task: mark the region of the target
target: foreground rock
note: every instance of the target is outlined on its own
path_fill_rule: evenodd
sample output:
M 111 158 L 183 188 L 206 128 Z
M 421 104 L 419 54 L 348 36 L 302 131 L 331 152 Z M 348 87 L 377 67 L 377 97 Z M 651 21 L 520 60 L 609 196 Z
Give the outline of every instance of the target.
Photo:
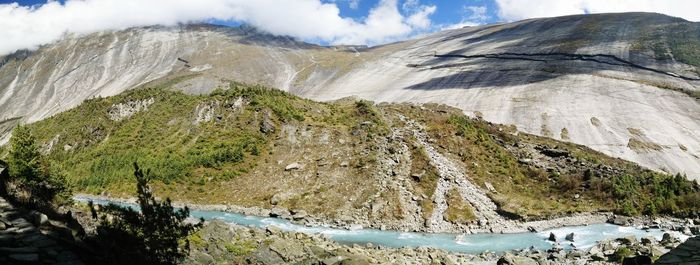
M 669 265 L 672 264 L 700 264 L 700 236 L 696 236 L 687 240 L 659 258 L 655 264 Z
M 83 264 L 78 257 L 61 242 L 58 236 L 52 234 L 54 231 L 50 227 L 49 220 L 46 215 L 36 212 L 24 212 L 14 207 L 4 199 L 0 197 L 0 264 L 6 265 L 25 264 Z

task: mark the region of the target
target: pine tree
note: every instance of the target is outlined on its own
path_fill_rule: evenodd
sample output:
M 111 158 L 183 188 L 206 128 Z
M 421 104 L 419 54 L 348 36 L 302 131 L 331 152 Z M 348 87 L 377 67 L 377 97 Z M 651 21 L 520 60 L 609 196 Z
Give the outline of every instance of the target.
M 8 157 L 9 174 L 12 179 L 28 182 L 36 181 L 41 163 L 41 155 L 36 144 L 36 140 L 27 126 L 19 125 L 13 131 L 10 141 L 10 149 Z
M 20 125 L 14 129 L 10 142 L 10 148 L 7 160 L 9 175 L 9 179 L 2 181 L 13 182 L 19 190 L 13 191 L 18 195 L 20 190 L 27 193 L 28 197 L 18 199 L 38 205 L 49 206 L 54 203 L 58 204 L 62 204 L 70 201 L 71 193 L 69 187 L 66 183 L 66 179 L 65 175 L 58 166 L 50 164 L 48 160 L 43 158 L 29 127 L 25 125 Z
M 116 264 L 175 264 L 184 258 L 190 248 L 186 238 L 202 225 L 203 220 L 196 224 L 183 222 L 190 215 L 187 207 L 176 210 L 172 205 L 170 199 L 160 202 L 155 199 L 148 184 L 151 177 L 150 171 L 143 172 L 135 162 L 134 165 L 134 174 L 137 183 L 138 201 L 141 212 L 138 212 L 131 208 L 123 207 L 112 204 L 105 207 L 102 212 L 106 214 L 102 216 L 98 230 L 98 239 L 102 246 L 107 251 L 106 255 L 109 263 Z M 93 209 L 93 217 L 98 215 Z

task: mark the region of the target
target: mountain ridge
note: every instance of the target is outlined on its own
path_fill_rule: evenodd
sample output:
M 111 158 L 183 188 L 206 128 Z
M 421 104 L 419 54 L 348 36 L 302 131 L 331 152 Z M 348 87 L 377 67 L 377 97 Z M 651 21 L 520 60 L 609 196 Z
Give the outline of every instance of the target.
M 444 103 L 461 109 L 470 116 L 480 116 L 492 122 L 515 125 L 523 131 L 587 145 L 607 154 L 634 161 L 651 168 L 672 173 L 684 172 L 692 178 L 700 176 L 700 130 L 698 92 L 697 54 L 676 42 L 694 45 L 700 38 L 700 33 L 676 36 L 684 32 L 694 32 L 698 24 L 663 15 L 646 13 L 618 13 L 536 19 L 443 31 L 417 39 L 369 48 L 308 46 L 286 37 L 272 38 L 242 29 L 232 31 L 241 35 L 225 33 L 232 30 L 214 26 L 194 26 L 142 28 L 93 34 L 87 37 L 69 38 L 6 62 L 0 69 L 0 120 L 11 120 L 1 124 L 5 132 L 18 121 L 33 122 L 74 107 L 84 100 L 96 96 L 110 96 L 164 77 L 196 75 L 174 88 L 190 93 L 207 93 L 234 80 L 271 86 L 316 100 L 332 100 L 348 96 L 355 96 L 380 102 Z M 548 60 L 556 53 L 583 55 L 601 54 L 615 57 L 658 72 L 654 72 L 625 65 L 599 65 L 594 62 L 580 62 Z M 498 58 L 457 58 L 509 53 L 534 55 L 531 61 L 504 61 Z M 458 56 L 454 58 L 439 57 L 446 54 Z

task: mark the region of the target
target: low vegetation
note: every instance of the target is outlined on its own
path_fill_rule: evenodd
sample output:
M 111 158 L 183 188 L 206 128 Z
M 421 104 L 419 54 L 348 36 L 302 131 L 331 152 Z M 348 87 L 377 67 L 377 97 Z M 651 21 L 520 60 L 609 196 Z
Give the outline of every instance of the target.
M 528 219 L 534 219 L 574 212 L 595 211 L 612 211 L 628 215 L 651 214 L 672 214 L 684 216 L 696 216 L 698 212 L 700 185 L 681 175 L 672 176 L 644 169 L 635 164 L 620 159 L 612 158 L 583 146 L 518 132 L 511 127 L 491 124 L 481 119 L 470 119 L 457 110 L 442 106 L 431 106 L 427 112 L 416 108 L 401 107 L 397 110 L 428 125 L 430 134 L 443 153 L 449 154 L 454 161 L 461 161 L 471 179 L 486 191 L 488 182 L 497 190 L 489 193 L 504 214 L 510 214 Z M 552 148 L 566 152 L 565 156 L 556 161 L 543 155 L 535 148 Z M 549 168 L 532 165 L 533 155 L 545 156 Z
M 447 194 L 446 199 L 448 207 L 444 215 L 446 220 L 450 222 L 459 223 L 465 223 L 476 220 L 476 216 L 471 206 L 467 203 L 466 203 L 462 197 L 456 189 L 451 189 Z

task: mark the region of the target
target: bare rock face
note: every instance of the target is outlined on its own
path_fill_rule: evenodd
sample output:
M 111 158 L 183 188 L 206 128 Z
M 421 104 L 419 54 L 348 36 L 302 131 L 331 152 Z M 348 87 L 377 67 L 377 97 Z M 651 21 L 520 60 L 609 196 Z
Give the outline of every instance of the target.
M 148 110 L 148 107 L 155 102 L 154 98 L 148 98 L 150 99 L 131 101 L 124 103 L 115 104 L 108 110 L 108 114 L 111 120 L 118 121 L 130 117 L 135 114 L 139 112 Z
M 353 96 L 380 102 L 442 103 L 456 107 L 491 122 L 515 125 L 519 130 L 585 145 L 609 155 L 636 162 L 646 167 L 671 173 L 684 173 L 693 179 L 700 178 L 700 116 L 698 66 L 674 51 L 672 46 L 662 43 L 665 50 L 658 51 L 648 44 L 652 41 L 672 38 L 679 27 L 698 28 L 697 24 L 664 15 L 645 13 L 624 13 L 533 19 L 504 24 L 479 26 L 438 32 L 418 39 L 371 48 L 322 47 L 244 29 L 200 25 L 136 28 L 123 31 L 97 33 L 84 36 L 71 36 L 35 51 L 19 53 L 2 57 L 0 67 L 0 121 L 19 119 L 24 122 L 33 122 L 69 109 L 94 96 L 109 96 L 166 78 L 197 75 L 175 85 L 175 89 L 194 94 L 207 93 L 226 85 L 227 80 L 263 84 L 316 100 L 331 100 Z M 12 124 L 0 122 L 0 143 L 7 141 L 8 129 Z M 115 111 L 115 117 L 129 115 L 135 106 L 123 106 Z M 700 36 L 685 33 L 683 43 L 697 41 Z
M 194 120 L 192 124 L 197 125 L 204 122 L 208 122 L 212 121 L 215 117 L 215 111 L 218 106 L 219 106 L 220 102 L 216 101 L 206 104 L 202 104 L 198 105 L 194 111 Z

